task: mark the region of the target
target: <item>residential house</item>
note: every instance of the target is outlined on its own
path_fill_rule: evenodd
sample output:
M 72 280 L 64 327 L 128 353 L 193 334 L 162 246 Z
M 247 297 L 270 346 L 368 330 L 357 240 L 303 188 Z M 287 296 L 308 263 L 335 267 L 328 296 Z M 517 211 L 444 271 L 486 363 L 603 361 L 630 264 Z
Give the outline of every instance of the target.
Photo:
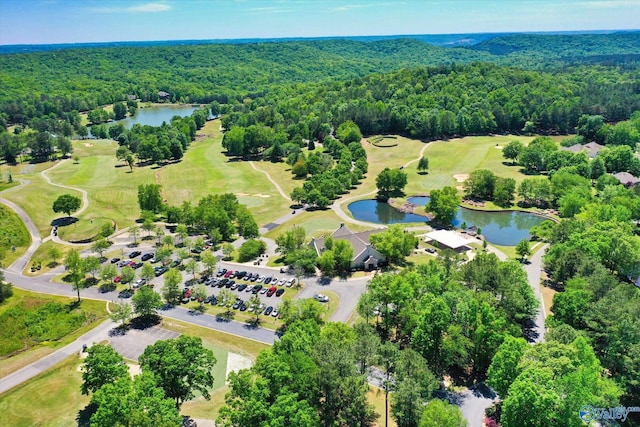
M 347 228 L 343 222 L 339 228 L 329 236 L 334 240 L 346 240 L 353 246 L 353 257 L 351 261 L 351 269 L 363 269 L 367 271 L 378 268 L 379 265 L 386 262 L 386 257 L 377 251 L 370 242 L 370 235 L 383 231 L 383 229 L 374 229 L 356 233 Z M 325 236 L 311 240 L 310 245 L 316 252 L 320 256 L 325 249 L 325 245 L 326 237 Z

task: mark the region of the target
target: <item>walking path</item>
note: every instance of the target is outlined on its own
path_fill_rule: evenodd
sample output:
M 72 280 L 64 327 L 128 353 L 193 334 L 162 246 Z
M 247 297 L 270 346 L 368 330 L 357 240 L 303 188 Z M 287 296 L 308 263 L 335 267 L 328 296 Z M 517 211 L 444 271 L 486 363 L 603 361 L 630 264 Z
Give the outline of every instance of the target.
M 254 162 L 253 161 L 249 161 L 249 162 L 253 169 L 264 174 L 270 182 L 274 185 L 276 189 L 280 194 L 281 196 L 290 202 L 292 201 L 290 197 L 284 192 L 280 186 L 271 176 L 268 172 L 262 170 L 255 166 Z
M 535 343 L 544 341 L 546 313 L 540 288 L 542 267 L 543 263 L 542 259 L 550 244 L 544 244 L 531 258 L 528 263 L 524 266 L 524 270 L 526 271 L 529 283 L 533 290 L 535 296 L 540 303 L 540 305 L 534 319 L 535 326 L 532 329 L 531 337 L 527 337 L 529 341 Z
M 82 195 L 82 205 L 80 209 L 73 214 L 75 215 L 79 215 L 87 209 L 89 205 L 88 194 L 85 190 L 74 187 L 56 183 L 52 182 L 50 178 L 47 174 L 50 171 L 58 167 L 70 159 L 62 160 L 57 163 L 53 166 L 40 172 L 40 174 L 45 181 L 50 185 L 62 188 L 80 192 Z

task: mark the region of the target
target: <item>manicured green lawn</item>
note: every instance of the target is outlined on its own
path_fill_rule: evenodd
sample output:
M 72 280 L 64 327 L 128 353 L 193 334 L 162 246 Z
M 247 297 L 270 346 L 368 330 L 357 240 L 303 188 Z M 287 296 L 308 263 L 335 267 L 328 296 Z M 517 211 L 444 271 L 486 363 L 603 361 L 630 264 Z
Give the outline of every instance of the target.
M 29 381 L 5 393 L 0 396 L 0 409 L 2 425 L 16 427 L 48 426 L 53 427 L 65 427 L 77 425 L 76 416 L 89 403 L 90 397 L 81 395 L 80 388 L 82 380 L 79 370 L 82 361 L 74 355 Z
M 0 262 L 7 267 L 12 263 L 27 249 L 31 242 L 31 237 L 25 225 L 17 214 L 4 205 L 0 205 L 0 252 L 4 257 Z
M 222 136 L 219 130 L 219 121 L 210 121 L 200 132 L 209 136 L 193 143 L 187 151 L 183 159 L 180 163 L 163 167 L 157 171 L 158 182 L 163 186 L 165 199 L 171 204 L 180 204 L 186 200 L 191 201 L 194 205 L 201 198 L 209 194 L 215 194 L 231 192 L 237 195 L 240 202 L 247 205 L 254 216 L 259 225 L 264 225 L 283 215 L 288 211 L 290 203 L 281 197 L 275 188 L 266 178 L 264 174 L 253 169 L 248 162 L 236 161 L 224 155 L 221 144 Z M 263 165 L 258 161 L 259 166 Z

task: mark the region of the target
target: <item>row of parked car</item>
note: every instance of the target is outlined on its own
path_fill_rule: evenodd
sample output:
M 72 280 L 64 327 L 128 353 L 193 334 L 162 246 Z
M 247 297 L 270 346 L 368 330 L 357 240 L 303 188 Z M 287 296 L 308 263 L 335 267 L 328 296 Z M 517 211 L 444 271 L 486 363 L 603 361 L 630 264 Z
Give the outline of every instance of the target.
M 284 278 L 279 279 L 276 277 L 261 275 L 258 273 L 254 273 L 243 271 L 238 271 L 228 270 L 224 268 L 220 268 L 216 274 L 217 277 L 222 277 L 230 279 L 234 279 L 243 280 L 251 282 L 255 282 L 266 285 L 272 284 L 274 285 L 290 287 L 295 284 L 295 279 L 293 278 L 288 279 Z
M 214 295 L 209 295 L 203 302 L 206 304 L 217 305 L 222 307 L 227 306 L 235 310 L 264 314 L 266 316 L 278 317 L 279 313 L 276 307 L 262 303 L 258 305 L 248 305 L 242 298 L 236 297 L 235 301 L 226 303 L 224 301 L 220 300 Z M 184 288 L 182 298 L 182 303 L 187 303 L 191 301 L 195 301 L 192 290 L 189 288 Z

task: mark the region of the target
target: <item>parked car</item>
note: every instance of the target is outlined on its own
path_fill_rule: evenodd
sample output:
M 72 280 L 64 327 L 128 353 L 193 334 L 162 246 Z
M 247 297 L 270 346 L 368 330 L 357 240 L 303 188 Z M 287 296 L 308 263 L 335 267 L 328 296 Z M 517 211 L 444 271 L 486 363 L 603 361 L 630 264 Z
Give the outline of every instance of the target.
M 284 278 L 283 278 L 279 280 L 278 285 L 281 286 L 286 285 L 284 284 L 288 281 Z
M 325 303 L 329 301 L 329 297 L 323 294 L 315 294 L 313 298 L 320 302 Z
M 214 295 L 210 295 L 206 297 L 203 302 L 206 304 L 207 303 L 211 303 L 216 297 Z
M 116 257 L 113 258 L 109 261 L 113 264 L 114 264 L 120 261 L 120 258 Z
M 295 284 L 295 280 L 297 279 L 292 278 L 288 280 L 286 284 L 287 287 L 290 287 Z
M 230 287 L 231 290 L 235 290 L 237 289 L 239 285 L 235 283 L 233 283 Z
M 255 280 L 259 283 L 263 283 L 266 278 L 265 276 L 261 275 Z
M 285 291 L 285 290 L 281 288 L 279 289 L 275 292 L 276 297 L 280 297 Z
M 135 258 L 141 255 L 141 252 L 139 251 L 134 251 L 129 254 L 129 258 Z
M 170 268 L 175 268 L 181 264 L 182 262 L 182 261 L 178 259 L 176 260 L 172 260 L 169 265 Z
M 225 279 L 226 278 L 229 278 L 234 272 L 231 270 L 227 270 L 224 274 Z
M 113 280 L 114 283 L 120 283 L 122 281 L 122 277 L 121 275 L 117 275 Z
M 269 290 L 266 287 L 264 288 L 262 288 L 259 292 L 260 294 L 264 294 Z
M 275 292 L 274 290 L 270 289 L 266 292 L 266 296 L 268 297 L 272 297 Z
M 277 309 L 275 308 L 274 308 L 271 314 L 272 317 L 277 317 L 279 313 Z
M 256 294 L 262 289 L 262 285 L 258 284 L 254 286 L 251 292 L 254 294 Z
M 120 260 L 117 265 L 120 267 L 125 267 L 129 262 L 129 260 L 127 259 L 123 259 L 125 260 Z
M 155 276 L 158 277 L 168 271 L 168 268 L 163 266 L 159 266 L 161 267 L 157 267 L 153 270 L 155 271 Z
M 221 270 L 220 268 L 216 274 L 217 277 L 220 277 L 224 275 L 227 271 L 227 269 L 223 268 Z
M 142 261 L 146 261 L 151 259 L 154 258 L 155 254 L 151 252 L 149 252 L 142 255 L 141 259 Z
M 265 309 L 264 314 L 264 315 L 268 316 L 269 315 L 272 313 L 273 309 L 273 307 L 271 306 L 269 306 Z
M 272 277 L 268 276 L 270 277 L 266 277 L 264 280 L 264 284 L 266 285 L 268 284 L 272 281 Z
M 256 286 L 260 286 L 258 285 L 248 285 L 246 289 L 245 288 L 245 292 L 252 292 L 255 287 Z
M 239 311 L 245 311 L 247 310 L 247 306 L 244 304 L 242 304 L 239 309 L 241 310 Z
M 146 284 L 147 283 L 146 279 L 138 279 L 133 283 L 133 287 L 136 288 L 137 288 Z
M 137 269 L 142 267 L 143 263 L 141 262 L 136 262 L 133 266 L 134 269 Z
M 241 292 L 245 290 L 247 288 L 247 284 L 241 284 L 239 285 L 238 286 L 237 291 Z

